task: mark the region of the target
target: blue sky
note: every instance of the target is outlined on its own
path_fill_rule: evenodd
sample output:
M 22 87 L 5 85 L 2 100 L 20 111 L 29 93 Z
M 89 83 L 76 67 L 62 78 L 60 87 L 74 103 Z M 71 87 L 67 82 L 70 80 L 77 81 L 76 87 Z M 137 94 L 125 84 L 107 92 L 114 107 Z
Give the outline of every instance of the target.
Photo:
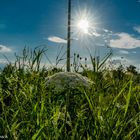
M 99 55 L 104 56 L 109 50 L 105 46 L 105 44 L 109 45 L 113 50 L 113 54 L 112 59 L 118 63 L 121 61 L 126 65 L 132 64 L 140 68 L 139 57 L 140 59 L 140 13 L 139 15 L 140 7 L 140 0 L 72 0 L 72 33 L 71 54 L 72 57 L 74 52 L 79 53 L 83 57 L 88 57 L 89 54 L 86 48 L 87 46 L 94 56 L 96 49 Z M 6 63 L 6 61 L 2 54 L 7 56 L 9 60 L 14 61 L 14 53 L 20 53 L 25 46 L 30 46 L 28 47 L 33 48 L 37 46 L 46 44 L 48 48 L 48 56 L 53 63 L 55 63 L 55 59 L 60 46 L 64 46 L 64 52 L 66 49 L 67 25 L 67 0 L 4 0 L 0 0 L 0 64 L 2 65 Z M 76 25 L 81 15 L 84 15 L 89 21 L 91 26 L 89 29 L 90 34 L 86 34 L 79 32 Z M 123 56 L 123 60 L 121 59 Z

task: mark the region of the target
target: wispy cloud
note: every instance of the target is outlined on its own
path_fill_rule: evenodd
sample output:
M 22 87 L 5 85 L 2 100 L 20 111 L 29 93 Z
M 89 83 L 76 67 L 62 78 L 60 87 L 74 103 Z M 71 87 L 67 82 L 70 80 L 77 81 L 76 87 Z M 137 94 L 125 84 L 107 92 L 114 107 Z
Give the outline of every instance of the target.
M 110 32 L 108 29 L 103 29 L 103 31 L 107 33 Z
M 56 36 L 51 36 L 47 38 L 49 39 L 48 40 L 52 42 L 59 43 L 67 43 L 67 40 L 64 39 Z
M 92 33 L 89 34 L 92 35 L 96 37 L 102 36 L 100 34 L 96 32 L 92 32 Z
M 134 54 L 138 53 L 136 51 L 132 51 L 133 55 Z
M 134 63 L 134 60 L 130 60 L 129 58 L 126 58 L 118 56 L 113 56 L 112 59 L 113 64 L 116 65 L 117 68 L 120 64 L 126 65 L 124 66 L 127 66 Z
M 129 52 L 125 50 L 120 50 L 119 52 L 122 54 L 129 54 Z
M 9 62 L 5 60 L 7 59 L 0 59 L 0 64 L 7 64 Z
M 139 33 L 140 33 L 140 26 L 137 26 L 133 27 L 133 29 Z
M 111 39 L 109 45 L 112 47 L 116 48 L 131 49 L 140 47 L 140 39 L 138 39 L 134 37 L 127 33 L 118 33 L 114 35 L 118 38 L 116 39 Z
M 5 53 L 13 51 L 12 50 L 6 46 L 2 45 L 0 45 L 0 53 Z

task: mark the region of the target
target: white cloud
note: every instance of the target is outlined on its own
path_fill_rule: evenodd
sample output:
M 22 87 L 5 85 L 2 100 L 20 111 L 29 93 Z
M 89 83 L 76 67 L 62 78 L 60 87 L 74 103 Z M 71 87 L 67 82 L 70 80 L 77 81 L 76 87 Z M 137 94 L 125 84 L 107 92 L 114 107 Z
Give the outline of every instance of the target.
M 93 32 L 90 34 L 96 37 L 99 37 L 100 35 L 100 34 L 96 32 Z
M 2 45 L 0 45 L 0 52 L 4 53 L 9 52 L 13 51 L 12 50 L 6 46 Z
M 49 39 L 48 40 L 52 42 L 59 43 L 67 43 L 67 40 L 61 38 L 56 36 L 51 36 L 47 38 Z
M 111 39 L 110 41 L 110 44 L 108 44 L 112 47 L 116 48 L 131 49 L 135 48 L 140 47 L 140 39 L 135 38 L 129 34 L 127 33 L 118 33 L 114 35 L 117 35 L 115 36 L 119 38 L 115 39 Z
M 122 54 L 129 54 L 129 52 L 125 50 L 120 50 L 119 52 Z
M 137 26 L 133 27 L 133 29 L 139 33 L 140 33 L 140 26 Z
M 107 33 L 109 32 L 109 30 L 105 29 L 102 30 Z
M 129 66 L 129 65 L 134 63 L 134 60 L 131 59 L 131 60 L 128 58 L 126 58 L 118 56 L 113 56 L 112 58 L 112 62 L 116 67 L 116 68 L 121 64 L 123 64 L 125 66 Z

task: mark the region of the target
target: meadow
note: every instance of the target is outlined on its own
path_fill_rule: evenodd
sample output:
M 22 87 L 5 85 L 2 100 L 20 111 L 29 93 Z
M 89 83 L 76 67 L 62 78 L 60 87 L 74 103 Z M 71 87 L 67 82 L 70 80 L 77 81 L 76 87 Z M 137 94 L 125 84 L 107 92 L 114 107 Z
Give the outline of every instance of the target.
M 49 69 L 40 66 L 42 56 L 44 53 L 45 49 L 35 50 L 29 53 L 25 48 L 22 55 L 19 58 L 18 55 L 14 64 L 9 63 L 1 70 L 0 77 L 0 138 L 4 137 L 13 140 L 44 140 L 42 139 L 51 140 L 140 140 L 140 74 L 135 71 L 126 72 L 122 67 L 120 67 L 112 71 L 104 67 L 105 62 L 109 57 L 111 55 L 107 55 L 100 64 L 94 57 L 90 56 L 93 68 L 89 70 L 86 65 L 81 65 L 79 66 L 76 59 L 80 59 L 80 57 L 75 54 L 75 58 L 73 67 L 73 71 L 85 76 L 95 83 L 88 89 L 80 88 L 69 92 L 69 89 L 62 93 L 52 90 L 46 90 L 46 79 L 47 77 L 63 70 L 64 69 L 56 68 Z M 82 71 L 77 71 L 80 66 Z

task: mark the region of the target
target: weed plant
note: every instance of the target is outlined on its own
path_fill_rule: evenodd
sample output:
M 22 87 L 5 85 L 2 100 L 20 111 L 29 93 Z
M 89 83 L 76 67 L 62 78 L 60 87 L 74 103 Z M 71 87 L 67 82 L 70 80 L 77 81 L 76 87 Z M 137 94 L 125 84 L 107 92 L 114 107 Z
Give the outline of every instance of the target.
M 44 140 L 42 139 L 51 140 L 140 140 L 140 87 L 138 82 L 134 80 L 133 75 L 129 75 L 121 71 L 115 69 L 112 73 L 108 70 L 97 71 L 101 65 L 95 68 L 96 63 L 92 57 L 93 70 L 84 69 L 82 74 L 93 80 L 95 84 L 90 89 L 86 90 L 83 88 L 75 91 L 71 91 L 68 89 L 59 97 L 56 91 L 46 89 L 46 77 L 54 73 L 54 71 L 49 71 L 43 67 L 40 67 L 40 64 L 42 56 L 46 51 L 45 49 L 29 51 L 28 49 L 23 49 L 23 57 L 17 57 L 15 64 L 9 64 L 1 71 L 0 78 L 0 136 L 7 136 L 11 140 L 31 140 L 29 139 L 38 140 Z M 56 69 L 55 69 L 55 73 L 61 71 Z

